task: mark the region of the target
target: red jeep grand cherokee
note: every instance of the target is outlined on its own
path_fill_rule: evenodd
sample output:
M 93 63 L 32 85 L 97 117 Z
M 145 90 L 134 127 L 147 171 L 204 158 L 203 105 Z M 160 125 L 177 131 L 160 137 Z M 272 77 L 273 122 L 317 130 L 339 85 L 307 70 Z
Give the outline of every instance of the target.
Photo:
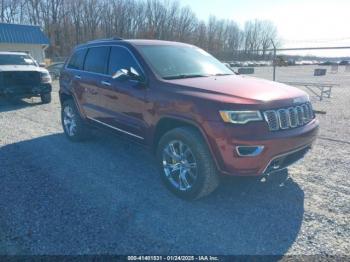
M 219 174 L 257 176 L 285 168 L 304 156 L 317 136 L 318 124 L 306 93 L 296 88 L 282 84 L 255 78 L 236 75 L 208 53 L 194 46 L 180 43 L 150 40 L 124 40 L 115 38 L 94 41 L 77 47 L 64 67 L 60 77 L 60 99 L 62 106 L 62 122 L 65 134 L 71 141 L 80 141 L 89 137 L 89 126 L 103 126 L 129 137 L 150 147 L 156 154 L 162 178 L 169 189 L 182 198 L 196 199 L 208 194 L 218 186 Z

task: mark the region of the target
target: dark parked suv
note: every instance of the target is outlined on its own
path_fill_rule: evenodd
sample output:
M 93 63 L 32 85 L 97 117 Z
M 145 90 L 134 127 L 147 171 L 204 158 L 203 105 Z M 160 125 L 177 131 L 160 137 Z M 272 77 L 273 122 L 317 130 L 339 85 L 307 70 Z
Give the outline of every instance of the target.
M 199 198 L 213 191 L 218 186 L 220 174 L 248 176 L 258 176 L 282 169 L 302 158 L 311 146 L 317 135 L 318 125 L 307 94 L 297 88 L 256 78 L 236 75 L 225 66 L 206 52 L 194 46 L 180 43 L 150 40 L 135 40 L 107 39 L 94 41 L 77 47 L 61 72 L 60 81 L 60 98 L 62 106 L 62 121 L 65 134 L 71 141 L 80 141 L 89 138 L 89 127 L 96 126 L 108 128 L 146 145 L 155 152 L 162 177 L 167 187 L 180 197 L 191 199 Z

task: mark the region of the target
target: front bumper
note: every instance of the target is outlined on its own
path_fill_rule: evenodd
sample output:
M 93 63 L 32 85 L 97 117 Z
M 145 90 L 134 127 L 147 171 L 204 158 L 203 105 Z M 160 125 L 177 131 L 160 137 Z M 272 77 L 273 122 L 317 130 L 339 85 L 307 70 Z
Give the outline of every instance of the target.
M 317 136 L 319 127 L 318 119 L 314 119 L 307 125 L 293 129 L 274 132 L 269 131 L 264 124 L 253 123 L 242 126 L 234 125 L 228 125 L 224 123 L 216 122 L 205 122 L 205 129 L 207 137 L 211 150 L 220 172 L 227 175 L 246 176 L 256 176 L 275 171 L 286 167 L 303 157 L 311 147 Z M 238 146 L 257 146 L 257 145 L 265 147 L 261 153 L 255 156 L 240 156 L 235 148 Z
M 0 87 L 0 95 L 14 97 L 27 97 L 38 96 L 41 94 L 49 93 L 52 91 L 52 87 L 50 83 L 47 83 L 43 84 L 34 85 L 26 86 L 6 86 Z

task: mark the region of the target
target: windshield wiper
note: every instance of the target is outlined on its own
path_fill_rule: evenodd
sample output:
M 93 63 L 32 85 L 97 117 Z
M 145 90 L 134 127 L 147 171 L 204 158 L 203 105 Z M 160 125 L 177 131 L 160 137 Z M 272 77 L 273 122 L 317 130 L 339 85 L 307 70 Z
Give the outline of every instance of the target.
M 201 77 L 207 77 L 210 75 L 198 74 L 182 74 L 180 75 L 169 76 L 163 77 L 163 78 L 167 80 L 178 79 L 192 78 Z
M 217 74 L 212 75 L 215 76 L 221 76 L 232 75 L 234 74 L 226 73 L 219 73 Z

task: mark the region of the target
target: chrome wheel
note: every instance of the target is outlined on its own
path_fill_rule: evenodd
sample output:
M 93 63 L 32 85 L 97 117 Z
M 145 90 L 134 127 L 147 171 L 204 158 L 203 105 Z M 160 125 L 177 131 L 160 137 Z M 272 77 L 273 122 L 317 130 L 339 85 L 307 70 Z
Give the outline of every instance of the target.
M 76 126 L 77 128 L 76 117 L 74 111 L 71 106 L 66 105 L 63 111 L 63 123 L 65 130 L 68 135 L 72 137 L 73 136 L 76 134 Z
M 197 177 L 197 163 L 195 158 L 189 146 L 182 142 L 178 140 L 174 140 L 167 144 L 164 149 L 162 154 L 163 162 L 163 166 L 164 172 L 167 178 L 174 187 L 179 190 L 183 191 L 187 191 L 191 189 L 196 181 Z

